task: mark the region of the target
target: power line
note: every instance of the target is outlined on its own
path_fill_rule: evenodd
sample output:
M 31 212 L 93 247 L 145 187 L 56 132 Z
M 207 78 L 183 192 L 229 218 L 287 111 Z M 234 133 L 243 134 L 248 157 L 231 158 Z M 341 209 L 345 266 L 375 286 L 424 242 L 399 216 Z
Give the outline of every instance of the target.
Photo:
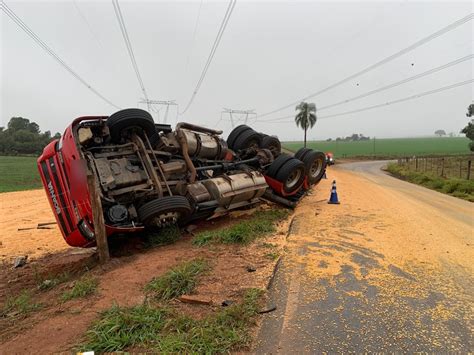
M 474 55 L 469 55 L 464 57 L 435 68 L 429 70 L 402 80 L 385 86 L 356 96 L 348 99 L 344 100 L 328 105 L 319 108 L 318 111 L 320 111 L 353 101 L 372 95 L 385 90 L 393 88 L 406 83 L 423 77 L 437 72 L 450 67 L 471 59 L 474 58 Z
M 194 48 L 195 39 L 200 18 L 201 11 L 203 3 L 203 0 L 201 0 L 200 3 L 196 20 L 192 37 L 192 39 L 190 51 L 187 57 L 186 63 L 186 67 L 185 71 L 187 74 L 191 56 Z
M 328 118 L 337 117 L 369 110 L 390 105 L 395 104 L 414 99 L 420 98 L 426 96 L 444 91 L 461 86 L 469 84 L 474 82 L 474 79 L 470 79 L 465 81 L 446 86 L 436 89 L 409 96 L 404 98 L 386 102 L 386 103 L 371 106 L 355 110 L 348 111 L 340 113 L 323 116 L 318 118 Z
M 223 111 L 221 112 L 221 116 L 220 120 L 222 120 L 222 115 L 225 114 L 229 114 L 230 121 L 233 129 L 234 127 L 236 122 L 234 120 L 233 114 L 244 115 L 245 115 L 244 122 L 244 124 L 247 124 L 249 117 L 249 115 L 256 115 L 255 109 L 245 110 L 239 110 L 227 108 L 223 108 Z
M 453 84 L 439 88 L 412 95 L 407 97 L 395 100 L 385 102 L 385 103 L 370 106 L 354 110 L 352 110 L 334 114 L 318 117 L 318 119 L 330 118 L 342 116 L 374 109 L 391 105 L 415 99 L 441 92 L 472 83 L 474 82 L 474 79 L 464 81 Z M 284 121 L 285 118 L 295 117 L 293 116 L 281 117 L 278 121 L 274 121 L 271 123 L 283 123 L 294 122 L 292 121 Z M 262 123 L 269 122 L 267 121 L 259 121 Z
M 318 109 L 318 112 L 330 108 L 354 101 L 377 93 L 406 83 L 437 72 L 463 62 L 474 58 L 474 54 L 466 56 L 440 66 L 410 77 L 394 83 L 385 86 L 374 90 L 369 91 L 351 98 L 340 101 L 329 105 L 323 106 Z M 288 115 L 290 116 L 281 117 L 273 119 L 261 120 L 261 122 L 273 122 L 288 118 L 293 117 L 293 115 Z
M 259 118 L 267 116 L 288 108 L 308 99 L 326 92 L 351 80 L 377 68 L 409 52 L 442 35 L 452 30 L 473 19 L 474 15 L 472 13 L 464 17 L 435 32 L 428 36 L 397 52 L 369 66 L 364 69 L 341 80 L 327 87 L 291 103 L 282 107 L 260 115 Z
M 9 17 L 45 51 L 62 66 L 74 77 L 79 81 L 97 96 L 115 108 L 120 109 L 120 107 L 116 105 L 105 97 L 77 73 L 63 60 L 47 45 L 37 36 L 35 32 L 28 27 L 7 5 L 3 0 L 0 4 L 0 6 L 4 13 Z
M 134 69 L 136 76 L 142 91 L 146 101 L 148 101 L 148 96 L 146 91 L 144 85 L 142 78 L 140 74 L 131 43 L 125 24 L 118 0 L 112 0 L 115 12 L 120 28 L 127 50 L 129 54 L 133 69 Z M 148 105 L 148 109 L 150 109 L 149 104 Z
M 223 19 L 215 40 L 210 52 L 209 56 L 204 67 L 200 77 L 198 81 L 191 97 L 188 103 L 185 108 L 180 114 L 181 115 L 185 113 L 189 108 L 192 104 L 199 90 L 201 85 L 204 80 L 211 63 L 219 45 L 221 39 L 231 15 L 234 8 L 237 0 L 230 0 L 230 1 Z
M 76 0 L 73 0 L 74 7 L 84 23 L 85 23 L 89 31 L 92 36 L 96 41 L 98 45 L 101 50 L 104 50 L 103 46 L 99 38 L 95 32 L 87 19 L 80 8 L 79 7 Z

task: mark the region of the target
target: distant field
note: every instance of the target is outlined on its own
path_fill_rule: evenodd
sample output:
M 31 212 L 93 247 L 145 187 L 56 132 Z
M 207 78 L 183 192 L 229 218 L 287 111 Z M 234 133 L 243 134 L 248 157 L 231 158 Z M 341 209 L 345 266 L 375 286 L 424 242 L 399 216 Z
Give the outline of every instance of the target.
M 408 138 L 386 139 L 376 139 L 374 145 L 374 140 L 357 142 L 315 141 L 308 142 L 308 147 L 326 152 L 332 152 L 337 157 L 372 156 L 372 155 L 381 156 L 398 156 L 427 155 L 434 154 L 438 155 L 455 154 L 467 154 L 470 152 L 468 147 L 469 139 L 464 137 L 435 137 L 431 138 Z M 288 149 L 295 151 L 303 146 L 303 142 L 284 142 L 283 146 Z
M 0 156 L 0 192 L 4 192 L 17 191 L 41 188 L 41 180 L 36 165 L 36 157 L 3 156 Z

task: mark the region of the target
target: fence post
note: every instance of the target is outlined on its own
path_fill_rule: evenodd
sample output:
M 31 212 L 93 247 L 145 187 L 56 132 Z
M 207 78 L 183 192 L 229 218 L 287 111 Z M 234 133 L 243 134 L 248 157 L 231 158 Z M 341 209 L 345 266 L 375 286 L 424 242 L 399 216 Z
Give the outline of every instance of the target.
M 467 176 L 467 180 L 470 180 L 471 162 L 471 160 L 468 160 L 468 167 Z
M 462 159 L 460 159 L 459 162 L 459 178 L 462 178 Z
M 87 173 L 87 180 L 90 197 L 91 204 L 95 238 L 96 238 L 97 249 L 99 256 L 99 260 L 101 264 L 107 263 L 110 259 L 109 249 L 108 244 L 106 232 L 102 206 L 99 192 L 98 187 L 95 176 L 88 166 Z
M 444 156 L 441 160 L 441 177 L 444 177 L 445 159 Z
M 415 161 L 415 171 L 418 171 L 418 159 L 416 156 Z

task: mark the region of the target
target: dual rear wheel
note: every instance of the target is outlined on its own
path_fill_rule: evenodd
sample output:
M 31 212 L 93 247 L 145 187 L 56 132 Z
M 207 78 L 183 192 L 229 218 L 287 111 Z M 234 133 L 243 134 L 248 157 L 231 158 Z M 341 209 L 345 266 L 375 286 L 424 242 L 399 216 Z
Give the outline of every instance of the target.
M 325 172 L 327 163 L 326 160 L 326 156 L 323 152 L 314 150 L 307 148 L 301 148 L 295 153 L 295 157 L 303 162 L 305 167 L 305 172 L 308 177 L 308 182 L 311 184 L 315 184 L 319 182 L 323 176 Z
M 232 130 L 227 139 L 227 143 L 229 148 L 235 151 L 238 151 L 254 147 L 256 148 L 269 149 L 274 157 L 275 158 L 280 155 L 281 151 L 281 144 L 277 137 L 267 135 L 257 132 L 250 127 L 246 125 L 239 125 Z

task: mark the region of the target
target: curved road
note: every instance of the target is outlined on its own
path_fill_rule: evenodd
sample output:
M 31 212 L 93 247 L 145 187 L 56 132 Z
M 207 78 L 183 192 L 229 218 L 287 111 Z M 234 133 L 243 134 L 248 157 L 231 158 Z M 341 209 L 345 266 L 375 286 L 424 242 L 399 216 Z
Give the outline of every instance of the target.
M 259 353 L 384 352 L 468 352 L 474 350 L 474 239 L 474 204 L 387 176 L 380 168 L 387 162 L 374 161 L 342 164 L 330 169 L 328 176 L 296 210 L 288 238 L 288 252 L 282 260 L 271 288 L 269 303 L 277 306 L 277 310 L 264 316 L 255 351 Z M 336 179 L 341 205 L 327 205 L 326 200 L 329 195 L 332 179 Z

